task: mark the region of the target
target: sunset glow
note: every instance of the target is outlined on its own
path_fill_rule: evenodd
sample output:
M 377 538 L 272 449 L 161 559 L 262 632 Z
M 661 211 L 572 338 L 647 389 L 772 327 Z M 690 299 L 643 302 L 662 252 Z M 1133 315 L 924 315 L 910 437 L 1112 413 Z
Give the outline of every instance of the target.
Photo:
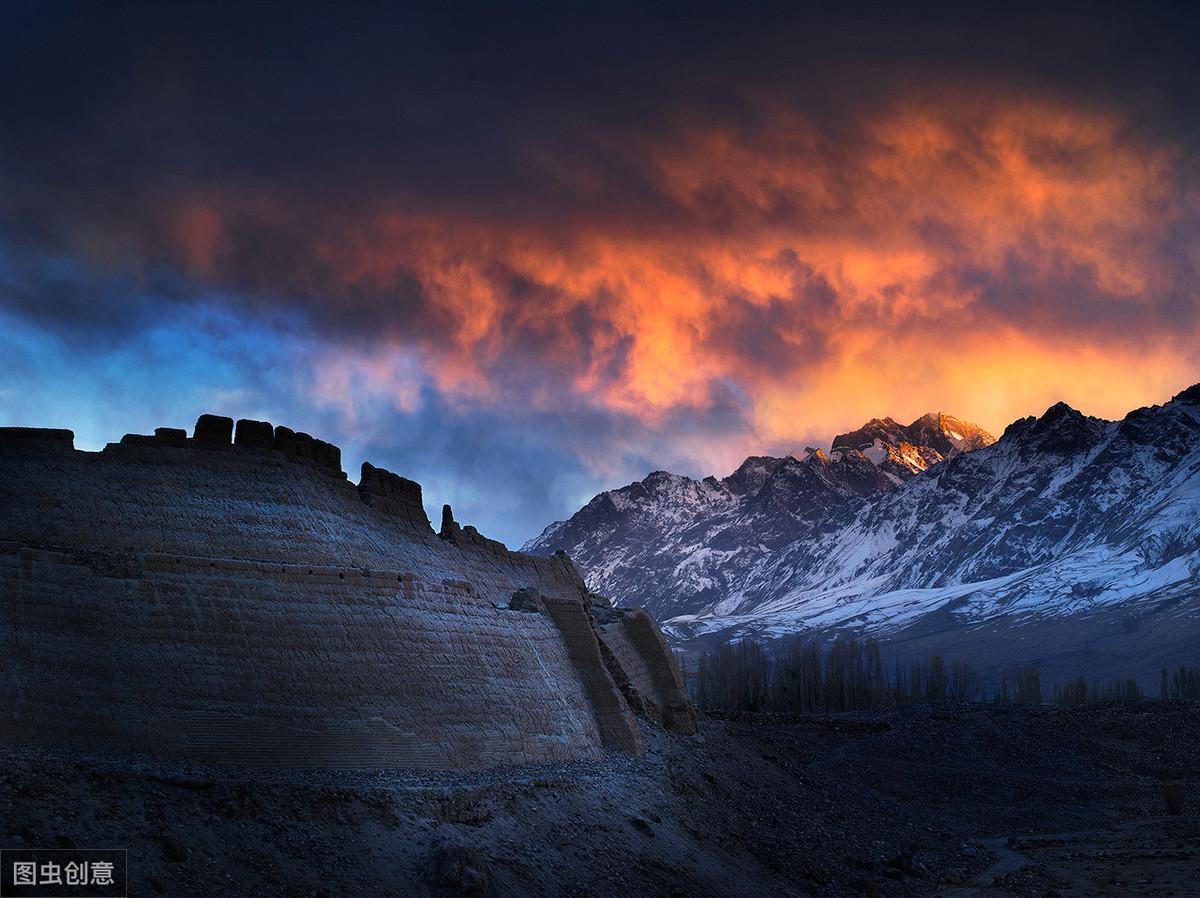
M 969 78 L 904 69 L 897 89 L 834 79 L 828 95 L 766 88 L 749 77 L 698 108 L 647 82 L 656 116 L 570 113 L 569 94 L 526 99 L 526 85 L 504 86 L 510 106 L 476 153 L 470 128 L 455 132 L 454 104 L 492 95 L 458 84 L 454 100 L 408 98 L 400 71 L 378 145 L 364 137 L 376 112 L 316 99 L 323 123 L 310 148 L 293 133 L 308 116 L 286 106 L 264 137 L 247 111 L 274 98 L 271 85 L 252 85 L 245 107 L 234 97 L 228 127 L 190 137 L 130 102 L 188 105 L 193 121 L 228 89 L 221 80 L 254 64 L 236 55 L 207 82 L 184 65 L 171 99 L 128 83 L 85 149 L 36 155 L 38 134 L 5 138 L 0 312 L 7 320 L 4 398 L 11 418 L 46 418 L 49 358 L 69 358 L 84 383 L 108 397 L 81 440 L 102 443 L 138 426 L 127 390 L 128 376 L 164 385 L 138 413 L 151 422 L 215 410 L 334 430 L 352 466 L 364 451 L 420 479 L 509 540 L 524 538 L 592 492 L 660 469 L 726 474 L 746 455 L 820 444 L 876 415 L 909 420 L 928 410 L 947 410 L 996 432 L 1063 399 L 1101 417 L 1162 400 L 1200 378 L 1196 238 L 1200 209 L 1190 137 L 1149 123 L 1142 106 L 1109 90 L 1084 100 L 1064 83 L 1006 80 L 1000 70 Z M 526 474 L 535 457 L 560 473 L 514 524 L 492 484 Z M 262 139 L 273 154 L 228 164 L 230 146 Z M 136 171 L 113 132 L 120 127 L 149 155 Z M 154 150 L 182 152 L 191 163 L 161 170 Z M 99 320 L 84 332 L 67 313 L 82 307 Z M 34 296 L 49 270 L 59 287 Z

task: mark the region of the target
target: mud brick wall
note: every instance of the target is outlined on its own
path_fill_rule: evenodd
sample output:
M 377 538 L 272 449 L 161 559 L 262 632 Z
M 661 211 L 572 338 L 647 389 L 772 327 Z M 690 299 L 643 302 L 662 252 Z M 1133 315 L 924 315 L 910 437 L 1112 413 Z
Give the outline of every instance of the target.
M 640 754 L 644 750 L 630 711 L 605 664 L 595 631 L 582 601 L 545 598 L 546 612 L 560 631 L 572 662 L 579 673 L 594 708 L 597 721 L 605 741 L 627 751 Z
M 623 675 L 636 690 L 647 715 L 659 722 L 663 727 L 674 732 L 689 734 L 696 732 L 696 714 L 687 697 L 678 663 L 652 617 L 644 608 L 618 612 L 617 619 L 599 626 L 599 632 L 605 647 L 612 655 L 618 668 L 617 680 Z
M 597 635 L 586 614 L 587 591 L 567 557 L 527 557 L 470 531 L 442 540 L 429 526 L 417 484 L 366 464 L 358 486 L 345 479 L 336 447 L 262 422 L 238 422 L 212 417 L 198 423 L 194 437 L 166 429 L 91 453 L 74 451 L 68 431 L 0 431 L 0 740 L 75 745 L 233 763 L 299 766 L 463 767 L 589 757 L 610 749 L 642 751 L 635 723 L 602 660 Z M 524 589 L 546 596 L 546 612 L 508 610 L 514 592 Z

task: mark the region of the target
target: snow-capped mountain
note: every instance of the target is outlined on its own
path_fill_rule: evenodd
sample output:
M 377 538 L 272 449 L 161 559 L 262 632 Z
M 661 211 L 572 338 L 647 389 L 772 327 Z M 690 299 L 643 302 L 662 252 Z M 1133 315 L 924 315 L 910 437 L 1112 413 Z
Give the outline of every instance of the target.
M 872 420 L 855 432 L 836 436 L 830 453 L 812 447 L 782 458 L 763 456 L 748 457 L 737 470 L 721 481 L 711 476 L 699 481 L 658 470 L 642 481 L 599 494 L 569 520 L 552 524 L 524 550 L 546 554 L 564 548 L 584 573 L 594 591 L 648 606 L 662 619 L 683 614 L 728 613 L 747 605 L 741 593 L 746 580 L 784 550 L 820 534 L 831 520 L 892 489 L 928 467 L 971 448 L 992 444 L 993 438 L 977 426 L 943 414 L 927 414 L 906 427 L 889 418 Z
M 982 448 L 994 442 L 994 437 L 978 426 L 941 413 L 922 415 L 909 426 L 900 425 L 891 418 L 873 419 L 856 431 L 835 436 L 831 449 L 857 449 L 890 476 L 896 484 L 957 453 Z
M 598 497 L 568 521 L 553 525 L 527 547 L 537 552 L 563 548 L 575 559 L 594 589 L 654 608 L 678 641 L 854 628 L 915 651 L 963 651 L 986 663 L 1045 660 L 1066 676 L 1083 670 L 1147 675 L 1156 665 L 1200 655 L 1200 383 L 1163 405 L 1139 409 L 1117 422 L 1090 418 L 1062 403 L 1010 425 L 998 441 L 949 416 L 926 416 L 905 429 L 884 418 L 836 439 L 834 451 L 787 459 L 750 459 L 726 480 L 693 481 L 665 473 Z M 914 460 L 908 476 L 892 456 Z M 932 425 L 934 435 L 912 433 L 921 424 Z M 919 469 L 928 449 L 940 456 Z M 952 442 L 932 445 L 939 432 Z

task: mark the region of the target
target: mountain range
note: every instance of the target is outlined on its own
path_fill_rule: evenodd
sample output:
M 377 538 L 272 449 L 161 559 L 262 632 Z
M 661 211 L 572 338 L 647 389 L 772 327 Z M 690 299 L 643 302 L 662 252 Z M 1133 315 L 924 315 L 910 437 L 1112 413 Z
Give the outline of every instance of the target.
M 729 638 L 807 633 L 822 637 L 849 630 L 877 637 L 900 656 L 940 652 L 971 658 L 986 671 L 1038 662 L 1049 676 L 1136 676 L 1150 682 L 1161 666 L 1196 662 L 1200 636 L 1200 383 L 1162 405 L 1138 409 L 1116 422 L 1089 417 L 1063 403 L 1009 425 L 997 441 L 976 425 L 942 414 L 925 415 L 906 427 L 887 417 L 835 438 L 828 453 L 812 448 L 783 457 L 750 457 L 729 477 L 697 480 L 660 471 L 627 486 L 599 494 L 571 518 L 551 525 L 524 549 L 542 554 L 565 549 L 595 591 L 651 608 L 681 649 L 698 649 Z

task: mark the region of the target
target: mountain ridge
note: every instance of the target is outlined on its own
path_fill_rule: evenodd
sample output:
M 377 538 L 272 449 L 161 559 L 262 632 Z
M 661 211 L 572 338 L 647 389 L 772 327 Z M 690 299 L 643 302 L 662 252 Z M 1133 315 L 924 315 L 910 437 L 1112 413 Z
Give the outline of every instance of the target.
M 689 525 L 676 529 L 657 522 L 659 509 L 641 507 L 641 515 L 603 521 L 576 518 L 548 530 L 546 542 L 529 544 L 534 552 L 551 545 L 572 554 L 588 581 L 657 611 L 677 642 L 805 632 L 821 635 L 848 628 L 889 639 L 918 638 L 929 645 L 930 633 L 959 634 L 985 625 L 1013 631 L 1012 640 L 1029 639 L 1034 622 L 1074 620 L 1076 633 L 1106 627 L 1092 642 L 1121 657 L 1138 629 L 1162 630 L 1160 642 L 1193 626 L 1200 598 L 1195 585 L 1200 571 L 1200 384 L 1182 391 L 1166 403 L 1134 410 L 1116 422 L 1088 416 L 1062 402 L 1010 424 L 996 442 L 968 451 L 959 451 L 885 489 L 854 496 L 842 478 L 787 478 L 767 489 L 775 504 L 740 502 L 730 507 L 690 507 Z M 865 457 L 860 449 L 838 447 L 823 462 L 807 460 L 824 474 L 837 453 L 852 468 Z M 1046 646 L 1044 657 L 1080 647 Z M 1157 650 L 1141 647 L 1148 660 Z
M 659 470 L 623 487 L 599 493 L 570 519 L 551 524 L 523 550 L 546 555 L 562 547 L 593 574 L 593 588 L 640 593 L 634 581 L 652 567 L 660 567 L 661 553 L 650 549 L 660 547 L 659 535 L 674 527 L 688 542 L 673 553 L 689 570 L 672 572 L 676 576 L 694 571 L 682 555 L 705 544 L 718 553 L 738 554 L 747 560 L 781 548 L 848 504 L 874 494 L 887 491 L 963 450 L 954 441 L 964 441 L 964 431 L 975 444 L 988 445 L 994 438 L 978 426 L 941 413 L 927 413 L 906 427 L 889 419 L 873 419 L 857 431 L 837 436 L 828 454 L 816 447 L 780 457 L 763 455 L 747 457 L 732 473 L 720 479 L 710 475 L 700 480 Z M 721 589 L 706 573 L 695 573 L 691 582 L 702 596 Z M 650 597 L 646 605 L 679 612 L 695 610 L 686 603 L 663 602 Z M 880 447 L 875 456 L 846 444 L 860 434 L 867 434 L 866 445 Z M 625 544 L 614 558 L 610 537 L 622 530 Z M 671 577 L 655 578 L 661 596 L 672 590 Z M 947 453 L 927 443 L 911 443 L 924 438 L 938 443 Z M 958 427 L 947 434 L 942 427 Z

